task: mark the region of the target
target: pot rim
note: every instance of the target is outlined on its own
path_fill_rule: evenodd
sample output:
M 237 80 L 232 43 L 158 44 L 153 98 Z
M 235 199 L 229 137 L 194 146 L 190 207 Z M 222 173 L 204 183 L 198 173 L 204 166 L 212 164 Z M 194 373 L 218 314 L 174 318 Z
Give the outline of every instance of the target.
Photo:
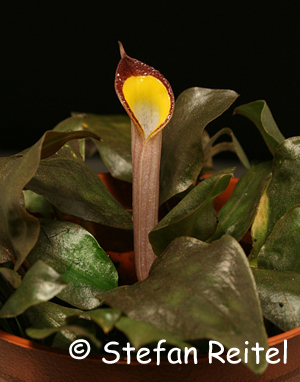
M 0 339 L 1 339 L 9 343 L 20 347 L 26 349 L 30 349 L 56 355 L 63 357 L 70 358 L 69 352 L 59 349 L 52 348 L 44 345 L 38 344 L 34 342 L 0 330 Z M 281 343 L 285 340 L 288 340 L 300 335 L 300 326 L 293 329 L 275 336 L 269 338 L 268 341 L 269 347 L 272 347 Z M 97 362 L 102 362 L 103 355 L 91 354 L 85 360 Z M 207 356 L 199 353 L 198 358 L 197 357 L 198 362 L 204 362 L 208 360 Z M 127 365 L 126 359 L 121 359 L 115 364 L 119 364 Z M 130 365 L 141 365 L 137 361 L 133 360 L 130 363 Z M 152 361 L 147 365 L 155 364 L 156 366 L 156 361 Z M 162 358 L 160 363 L 164 363 L 165 360 Z M 105 357 L 109 360 L 109 355 Z

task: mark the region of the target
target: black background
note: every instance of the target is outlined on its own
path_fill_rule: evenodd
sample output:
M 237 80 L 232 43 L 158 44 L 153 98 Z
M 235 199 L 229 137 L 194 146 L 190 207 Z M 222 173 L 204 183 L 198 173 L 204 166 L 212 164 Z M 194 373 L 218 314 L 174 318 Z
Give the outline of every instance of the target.
M 60 121 L 68 117 L 71 111 L 77 111 L 107 114 L 124 112 L 115 94 L 113 85 L 115 70 L 119 60 L 118 40 L 122 41 L 128 54 L 153 66 L 165 75 L 171 84 L 176 97 L 188 87 L 228 88 L 237 91 L 240 95 L 234 106 L 260 99 L 266 100 L 283 134 L 287 137 L 299 134 L 299 88 L 300 48 L 299 1 L 278 2 L 270 1 L 252 2 L 238 1 L 159 2 L 83 1 L 1 1 L 0 9 L 1 79 L 0 85 L 1 127 L 0 150 L 20 150 L 35 143 L 46 129 L 51 129 Z M 270 157 L 261 138 L 251 123 L 241 116 L 232 116 L 233 107 L 207 129 L 211 133 L 224 126 L 231 126 L 251 160 L 265 159 Z

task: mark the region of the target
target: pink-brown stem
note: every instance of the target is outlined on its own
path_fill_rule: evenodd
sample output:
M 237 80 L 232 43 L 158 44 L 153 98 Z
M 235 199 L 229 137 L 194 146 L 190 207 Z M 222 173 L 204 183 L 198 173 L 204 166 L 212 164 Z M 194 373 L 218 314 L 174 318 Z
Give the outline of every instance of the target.
M 133 166 L 133 216 L 134 238 L 135 263 L 138 281 L 141 281 L 148 277 L 150 268 L 156 257 L 154 253 L 148 237 L 149 233 L 158 222 L 160 161 L 161 153 L 162 131 L 147 140 L 132 122 L 131 127 L 132 160 Z

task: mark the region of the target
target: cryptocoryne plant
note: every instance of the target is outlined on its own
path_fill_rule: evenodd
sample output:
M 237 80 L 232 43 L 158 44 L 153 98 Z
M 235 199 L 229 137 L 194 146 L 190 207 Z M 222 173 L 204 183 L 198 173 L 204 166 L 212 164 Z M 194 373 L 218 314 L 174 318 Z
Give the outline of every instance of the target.
M 0 158 L 0 327 L 5 331 L 66 350 L 75 338 L 88 338 L 94 352 L 103 352 L 105 345 L 113 338 L 118 340 L 121 347 L 128 339 L 136 349 L 165 339 L 169 345 L 181 349 L 188 346 L 205 352 L 208 339 L 219 341 L 228 349 L 234 347 L 241 351 L 240 359 L 244 362 L 245 341 L 250 349 L 258 343 L 264 348 L 258 365 L 254 353 L 249 353 L 248 367 L 258 375 L 266 369 L 267 336 L 300 326 L 300 260 L 298 251 L 300 234 L 300 137 L 285 139 L 279 130 L 265 101 L 258 101 L 237 107 L 234 113 L 247 117 L 257 126 L 274 159 L 251 167 L 231 128 L 226 127 L 210 138 L 206 126 L 231 106 L 238 96 L 235 91 L 195 87 L 185 90 L 175 101 L 170 84 L 157 70 L 128 56 L 120 44 L 121 59 L 116 72 L 115 87 L 118 96 L 130 117 L 76 113 L 49 131 L 33 146 L 11 157 Z M 214 172 L 212 157 L 224 150 L 235 151 L 246 170 L 229 198 L 217 212 L 215 208 L 235 173 L 233 167 Z M 115 253 L 133 251 L 133 236 L 138 281 L 129 285 L 117 275 L 122 275 L 122 254 L 116 262 Z M 98 176 L 83 161 L 96 148 L 111 175 Z M 133 182 L 133 215 L 126 195 Z M 246 253 L 241 245 L 251 232 L 250 251 Z M 228 135 L 232 141 L 216 143 L 222 134 Z M 210 176 L 201 176 L 208 171 L 214 173 Z

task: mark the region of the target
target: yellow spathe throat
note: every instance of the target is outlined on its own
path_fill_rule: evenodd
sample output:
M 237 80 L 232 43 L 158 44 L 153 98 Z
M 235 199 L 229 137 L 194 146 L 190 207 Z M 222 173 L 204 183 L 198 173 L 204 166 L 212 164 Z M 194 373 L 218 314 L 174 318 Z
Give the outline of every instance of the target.
M 123 93 L 126 101 L 143 130 L 145 135 L 145 139 L 161 125 L 167 118 L 169 114 L 171 105 L 170 97 L 168 91 L 163 83 L 153 76 L 147 75 L 149 76 L 132 76 L 126 79 L 123 85 Z

